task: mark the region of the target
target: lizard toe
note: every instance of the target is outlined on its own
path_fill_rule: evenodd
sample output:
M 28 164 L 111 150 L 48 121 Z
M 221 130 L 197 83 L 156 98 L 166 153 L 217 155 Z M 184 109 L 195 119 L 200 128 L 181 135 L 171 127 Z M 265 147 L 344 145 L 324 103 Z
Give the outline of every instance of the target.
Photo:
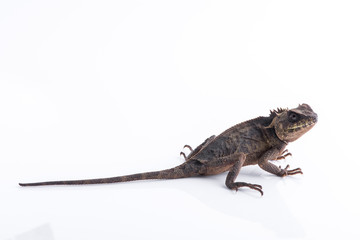
M 287 175 L 304 174 L 303 173 L 301 169 L 301 168 L 297 168 L 292 170 L 287 170 Z
M 189 145 L 186 144 L 186 146 L 185 144 L 183 148 L 185 148 L 183 149 L 187 148 L 191 151 L 193 151 L 193 148 Z
M 256 190 L 262 195 L 263 195 L 262 186 L 257 184 L 253 184 L 242 182 L 236 182 L 234 183 L 230 186 L 228 187 L 234 190 L 238 191 L 239 188 L 243 187 L 247 187 L 251 189 Z

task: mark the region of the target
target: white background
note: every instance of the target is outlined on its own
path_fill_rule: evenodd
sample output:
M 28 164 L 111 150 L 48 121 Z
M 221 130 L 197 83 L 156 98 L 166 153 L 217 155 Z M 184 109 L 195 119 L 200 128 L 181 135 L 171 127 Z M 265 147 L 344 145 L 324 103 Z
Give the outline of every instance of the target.
M 333 238 L 359 239 L 360 198 L 359 193 L 359 122 L 360 10 L 359 1 L 91 1 L 0 1 L 0 240 L 37 239 L 211 239 L 320 239 Z M 281 178 L 268 174 L 256 166 L 243 168 L 239 180 L 263 185 L 264 197 L 252 190 L 229 191 L 224 184 L 226 173 L 210 177 L 163 181 L 148 181 L 96 186 L 20 188 L 18 182 L 106 177 L 167 168 L 183 163 L 179 153 L 185 143 L 195 146 L 211 135 L 216 134 L 237 123 L 261 115 L 268 115 L 270 109 L 281 107 L 295 107 L 300 103 L 309 103 L 319 116 L 319 122 L 310 132 L 288 147 L 293 156 L 280 164 L 303 168 L 304 175 Z

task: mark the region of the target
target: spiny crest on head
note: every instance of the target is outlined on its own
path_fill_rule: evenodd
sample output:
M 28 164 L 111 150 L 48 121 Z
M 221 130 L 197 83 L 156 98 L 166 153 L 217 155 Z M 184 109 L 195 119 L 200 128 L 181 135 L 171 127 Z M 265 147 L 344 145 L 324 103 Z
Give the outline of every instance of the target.
M 278 115 L 283 112 L 288 111 L 288 108 L 276 108 L 278 109 L 270 110 L 270 117 L 274 117 Z

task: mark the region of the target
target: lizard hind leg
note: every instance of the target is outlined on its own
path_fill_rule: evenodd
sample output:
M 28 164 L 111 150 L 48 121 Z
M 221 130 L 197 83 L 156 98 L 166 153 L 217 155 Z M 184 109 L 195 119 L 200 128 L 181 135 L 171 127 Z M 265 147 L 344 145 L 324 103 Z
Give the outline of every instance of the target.
M 186 157 L 186 154 L 184 152 L 180 152 L 180 156 L 183 156 L 186 162 L 199 152 L 209 143 L 217 136 L 213 135 L 211 137 L 207 138 L 204 142 L 194 149 L 189 145 L 185 145 L 183 148 L 183 149 L 187 148 L 191 151 L 190 152 Z
M 226 186 L 230 189 L 238 191 L 238 189 L 242 187 L 246 187 L 259 191 L 262 196 L 263 194 L 262 187 L 261 185 L 248 183 L 242 182 L 235 182 L 235 180 L 238 175 L 245 160 L 245 155 L 242 154 L 239 159 L 234 164 L 230 169 L 225 182 Z
M 188 156 L 190 156 L 190 154 L 194 151 L 190 145 L 185 145 L 183 148 L 183 149 L 188 148 L 190 151 L 190 153 L 187 157 L 186 154 L 184 152 L 180 152 L 180 156 L 183 156 L 186 162 L 188 160 Z

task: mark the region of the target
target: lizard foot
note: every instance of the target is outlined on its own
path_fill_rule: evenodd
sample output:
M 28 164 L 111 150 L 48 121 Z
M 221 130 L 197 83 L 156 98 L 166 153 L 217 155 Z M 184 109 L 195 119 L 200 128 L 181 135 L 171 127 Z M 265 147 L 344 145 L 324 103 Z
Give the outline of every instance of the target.
M 188 148 L 192 153 L 193 151 L 193 150 L 191 146 L 190 145 L 185 145 L 183 148 L 183 149 Z M 180 156 L 183 156 L 186 161 L 188 158 L 184 152 L 180 152 Z
M 293 170 L 288 170 L 289 166 L 288 164 L 285 169 L 281 169 L 281 167 L 279 167 L 281 171 L 280 170 L 279 176 L 283 176 L 281 177 L 285 176 L 299 174 L 303 174 L 302 170 L 300 169 L 302 168 L 291 169 Z
M 280 156 L 279 156 L 275 159 L 278 160 L 284 159 L 289 156 L 292 156 L 292 154 L 288 152 L 287 148 L 286 150 L 283 151 Z
M 257 184 L 253 184 L 242 182 L 235 182 L 233 183 L 228 185 L 228 186 L 230 189 L 238 191 L 239 188 L 243 187 L 247 187 L 251 189 L 253 189 L 259 191 L 261 195 L 263 195 L 262 186 Z

